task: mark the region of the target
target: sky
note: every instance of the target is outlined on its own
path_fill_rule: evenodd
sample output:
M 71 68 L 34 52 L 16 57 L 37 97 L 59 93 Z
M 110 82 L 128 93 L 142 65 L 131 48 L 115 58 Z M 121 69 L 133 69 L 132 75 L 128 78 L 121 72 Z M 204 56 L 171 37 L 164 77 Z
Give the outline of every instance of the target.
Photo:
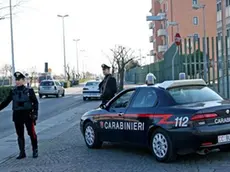
M 72 39 L 80 39 L 78 44 L 79 58 L 79 71 L 86 70 L 93 73 L 101 74 L 101 63 L 110 64 L 105 54 L 111 55 L 110 49 L 115 47 L 115 45 L 122 45 L 136 50 L 141 49 L 142 55 L 148 54 L 151 49 L 151 45 L 149 42 L 149 36 L 151 36 L 151 32 L 148 28 L 148 23 L 145 18 L 149 13 L 151 6 L 151 0 L 28 0 L 21 7 L 16 10 L 17 14 L 13 17 L 14 39 L 15 63 L 16 70 L 25 70 L 29 72 L 32 67 L 36 67 L 37 72 L 44 72 L 44 63 L 47 62 L 53 73 L 58 74 L 64 73 L 64 61 L 62 35 L 62 19 L 57 17 L 57 14 L 64 15 L 68 13 L 69 17 L 65 18 L 66 54 L 66 60 L 70 67 L 76 69 L 77 64 L 76 59 L 76 44 Z M 10 19 L 0 20 L 0 68 L 5 64 L 11 64 L 10 23 Z M 0 11 L 0 16 L 8 11 Z M 2 0 L 7 3 L 9 0 Z M 150 59 L 146 59 L 147 64 Z M 12 0 L 13 4 L 16 1 Z

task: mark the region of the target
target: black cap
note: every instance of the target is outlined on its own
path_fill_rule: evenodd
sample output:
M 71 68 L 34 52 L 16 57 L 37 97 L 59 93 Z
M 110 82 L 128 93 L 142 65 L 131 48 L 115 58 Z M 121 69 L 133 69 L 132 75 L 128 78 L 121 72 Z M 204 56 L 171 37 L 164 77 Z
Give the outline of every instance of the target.
M 101 66 L 103 70 L 107 69 L 111 69 L 109 68 L 111 67 L 105 64 L 102 64 Z
M 25 75 L 20 72 L 18 72 L 18 71 L 14 73 L 15 80 L 16 79 L 24 79 L 25 77 Z

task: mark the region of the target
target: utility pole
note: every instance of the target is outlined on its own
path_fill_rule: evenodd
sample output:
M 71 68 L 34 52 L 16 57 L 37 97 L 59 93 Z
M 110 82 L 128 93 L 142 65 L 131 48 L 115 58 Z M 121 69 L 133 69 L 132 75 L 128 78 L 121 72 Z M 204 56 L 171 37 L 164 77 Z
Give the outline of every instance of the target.
M 60 15 L 56 15 L 61 18 L 62 18 L 62 22 L 63 32 L 63 47 L 64 61 L 64 77 L 66 81 L 67 77 L 66 79 L 67 76 L 66 69 L 66 55 L 65 40 L 65 27 L 64 18 L 70 16 L 68 15 L 63 15 L 65 16 Z
M 73 39 L 74 42 L 76 42 L 76 54 L 77 68 L 77 73 L 79 76 L 79 63 L 78 50 L 78 41 L 79 43 L 80 39 Z
M 202 9 L 203 11 L 202 10 L 203 14 L 203 30 L 204 36 L 203 47 L 204 45 L 203 50 L 205 52 L 203 52 L 204 72 L 204 79 L 207 83 L 207 71 L 208 73 L 207 66 L 207 58 L 206 54 L 207 56 L 206 41 L 207 41 L 206 34 L 206 28 L 205 13 L 205 5 L 203 4 L 195 4 L 191 7 L 195 10 Z
M 12 62 L 12 85 L 15 85 L 15 77 L 14 79 L 15 68 L 14 53 L 14 44 L 13 29 L 13 24 L 12 9 L 12 4 L 11 0 L 9 0 L 10 14 L 10 22 L 11 36 L 11 48 Z

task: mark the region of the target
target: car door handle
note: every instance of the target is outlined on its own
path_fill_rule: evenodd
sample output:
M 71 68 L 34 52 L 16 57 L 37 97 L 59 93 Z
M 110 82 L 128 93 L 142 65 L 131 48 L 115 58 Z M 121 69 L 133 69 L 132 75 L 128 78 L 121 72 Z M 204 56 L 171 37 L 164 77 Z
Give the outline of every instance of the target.
M 119 116 L 123 116 L 125 114 L 123 113 L 118 113 Z

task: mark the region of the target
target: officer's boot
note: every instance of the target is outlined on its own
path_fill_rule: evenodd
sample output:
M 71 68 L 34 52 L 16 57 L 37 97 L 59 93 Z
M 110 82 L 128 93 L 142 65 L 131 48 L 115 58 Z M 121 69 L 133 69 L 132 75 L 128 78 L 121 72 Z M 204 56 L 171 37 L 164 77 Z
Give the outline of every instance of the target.
M 38 148 L 37 137 L 33 138 L 34 137 L 31 137 L 31 141 L 33 154 L 33 158 L 37 158 L 38 156 Z
M 25 140 L 20 138 L 18 138 L 18 143 L 20 152 L 18 157 L 15 159 L 22 159 L 26 157 L 25 148 Z

